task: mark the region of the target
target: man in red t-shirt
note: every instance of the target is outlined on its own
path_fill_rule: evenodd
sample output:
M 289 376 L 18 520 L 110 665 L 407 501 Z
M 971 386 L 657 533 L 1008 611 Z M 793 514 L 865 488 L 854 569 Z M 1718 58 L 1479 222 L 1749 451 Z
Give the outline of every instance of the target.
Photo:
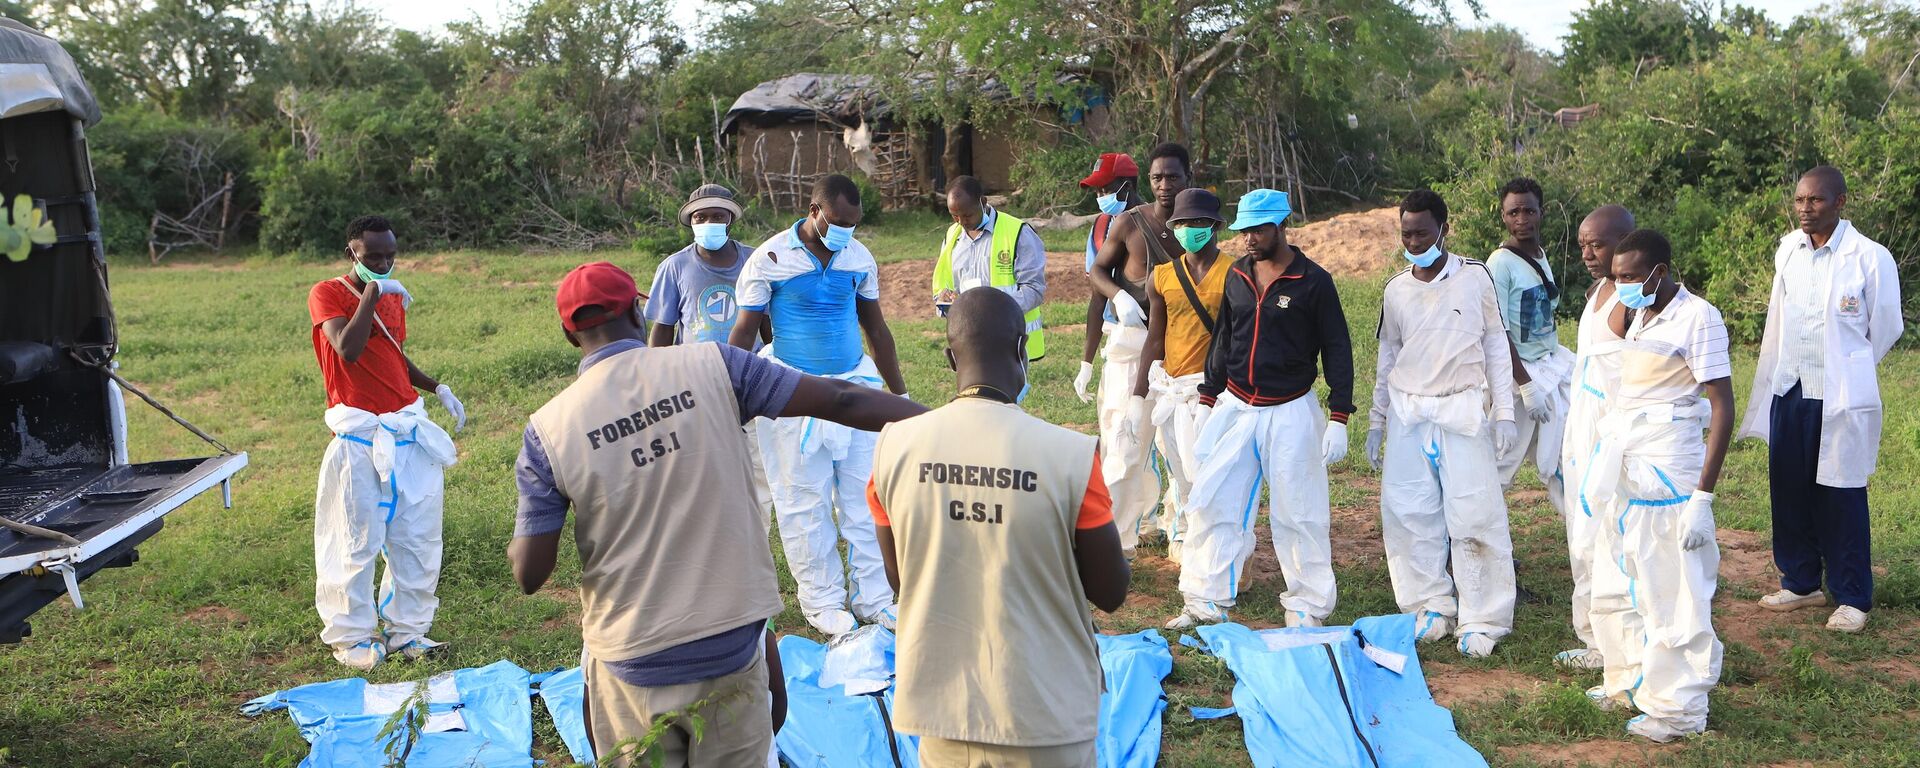
M 450 389 L 415 367 L 401 348 L 406 339 L 405 311 L 413 299 L 399 281 L 390 278 L 399 246 L 390 223 L 379 216 L 362 216 L 349 224 L 347 252 L 353 266 L 345 275 L 315 284 L 308 294 L 312 342 L 327 396 L 326 423 L 335 436 L 325 451 L 318 484 L 315 525 L 316 608 L 323 622 L 321 637 L 341 663 L 362 671 L 374 668 L 392 649 L 413 660 L 443 645 L 427 638 L 438 601 L 435 594 L 442 558 L 442 488 L 444 467 L 456 461 L 451 437 L 429 419 L 417 389 L 433 392 L 455 420 L 456 432 L 465 425 L 465 408 Z M 375 556 L 383 556 L 388 564 L 377 602 L 373 599 Z

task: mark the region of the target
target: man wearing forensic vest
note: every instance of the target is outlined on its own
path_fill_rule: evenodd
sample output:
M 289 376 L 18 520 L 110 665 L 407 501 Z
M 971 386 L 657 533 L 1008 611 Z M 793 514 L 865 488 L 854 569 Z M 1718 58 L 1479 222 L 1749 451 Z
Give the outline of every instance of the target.
M 1030 417 L 1014 401 L 1024 385 L 1027 337 L 1017 302 L 998 290 L 971 290 L 958 296 L 948 315 L 948 357 L 957 374 L 960 397 L 933 412 L 888 426 L 880 434 L 868 497 L 889 579 L 899 597 L 894 728 L 920 737 L 920 762 L 927 768 L 994 766 L 1092 768 L 1102 679 L 1088 601 L 1110 613 L 1124 602 L 1130 576 L 1101 474 L 1097 439 Z
M 519 494 L 515 536 L 508 552 L 516 579 L 526 594 L 538 590 L 552 573 L 567 509 L 576 512 L 575 537 L 581 560 L 582 627 L 590 736 L 606 764 L 642 763 L 652 755 L 609 755 L 621 741 L 644 737 L 658 716 L 705 702 L 703 732 L 697 739 L 684 725 L 670 728 L 654 745 L 666 766 L 736 766 L 764 764 L 773 736 L 764 625 L 783 605 L 753 487 L 743 423 L 756 417 L 814 417 L 868 430 L 926 411 L 924 407 L 857 383 L 810 376 L 730 346 L 710 342 L 646 348 L 635 283 L 628 273 L 605 261 L 576 267 L 561 282 L 556 302 L 567 339 L 583 351 L 578 380 L 531 416 L 515 471 Z
M 1876 367 L 1903 333 L 1899 277 L 1889 251 L 1841 218 L 1848 195 L 1843 175 L 1832 166 L 1818 166 L 1801 176 L 1793 198 L 1799 229 L 1782 237 L 1774 258 L 1775 275 L 1756 374 L 1741 435 L 1768 441 L 1775 565 L 1782 572 L 1781 589 L 1760 599 L 1762 607 L 1781 612 L 1831 604 L 1822 583 L 1839 605 L 1826 623 L 1830 630 L 1852 633 L 1864 628 L 1873 597 L 1867 482 L 1877 463 L 1883 412 Z
M 960 176 L 953 181 L 947 195 L 948 209 L 954 223 L 949 227 L 932 278 L 935 305 L 944 311 L 957 294 L 978 286 L 992 286 L 1013 296 L 1025 317 L 1030 359 L 1039 360 L 1046 352 L 1039 307 L 1044 302 L 1046 254 L 1040 237 L 1020 220 L 985 204 L 982 182 L 973 176 Z

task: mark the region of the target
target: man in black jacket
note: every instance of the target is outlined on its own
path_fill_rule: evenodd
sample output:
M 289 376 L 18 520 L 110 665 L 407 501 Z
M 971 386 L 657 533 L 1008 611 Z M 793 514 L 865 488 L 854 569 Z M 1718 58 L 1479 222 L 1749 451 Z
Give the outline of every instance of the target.
M 1192 528 L 1184 551 L 1180 585 L 1187 607 L 1168 627 L 1178 628 L 1222 620 L 1235 599 L 1240 574 L 1256 543 L 1253 527 L 1262 479 L 1269 489 L 1273 545 L 1289 589 L 1282 596 L 1287 626 L 1320 626 L 1335 607 L 1335 586 L 1330 553 L 1327 467 L 1347 454 L 1346 422 L 1352 410 L 1353 363 L 1348 329 L 1332 276 L 1286 240 L 1286 219 L 1291 209 L 1285 192 L 1261 189 L 1242 197 L 1232 229 L 1246 233 L 1247 255 L 1232 265 L 1218 312 L 1201 398 L 1214 408 L 1197 441 L 1201 467 L 1188 500 Z M 1323 414 L 1310 395 L 1321 364 L 1325 366 L 1330 414 Z

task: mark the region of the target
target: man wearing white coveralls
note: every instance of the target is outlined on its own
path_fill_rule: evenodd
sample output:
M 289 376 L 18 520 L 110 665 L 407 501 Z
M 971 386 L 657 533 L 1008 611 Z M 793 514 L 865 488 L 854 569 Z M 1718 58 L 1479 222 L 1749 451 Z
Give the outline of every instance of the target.
M 1510 346 L 1498 310 L 1493 279 L 1483 263 L 1446 252 L 1447 204 L 1431 190 L 1416 190 L 1400 206 L 1401 237 L 1410 266 L 1388 280 L 1383 292 L 1376 379 L 1367 443 L 1368 461 L 1380 469 L 1383 538 L 1396 600 L 1402 611 L 1415 614 L 1418 639 L 1433 642 L 1454 633 L 1462 654 L 1484 658 L 1512 628 L 1516 586 L 1506 509 L 1496 469 L 1496 456 L 1516 439 Z
M 314 284 L 308 297 L 312 342 L 327 394 L 326 425 L 335 436 L 326 448 L 318 480 L 315 524 L 316 608 L 323 622 L 322 637 L 342 664 L 363 671 L 372 669 L 392 651 L 414 660 L 442 645 L 427 638 L 439 602 L 435 594 L 442 561 L 442 471 L 456 460 L 452 438 L 429 418 L 416 389 L 434 392 L 459 429 L 465 425 L 465 408 L 450 389 L 415 367 L 402 348 L 407 336 L 405 312 L 413 298 L 392 275 L 398 245 L 390 223 L 378 216 L 364 216 L 350 223 L 346 251 L 353 265 L 346 275 Z M 388 565 L 376 599 L 373 581 L 376 556 Z

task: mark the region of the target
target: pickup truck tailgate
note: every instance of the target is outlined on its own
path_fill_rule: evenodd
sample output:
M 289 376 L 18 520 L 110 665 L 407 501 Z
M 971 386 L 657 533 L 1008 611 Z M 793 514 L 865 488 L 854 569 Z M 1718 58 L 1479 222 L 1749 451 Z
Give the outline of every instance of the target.
M 111 467 L 50 468 L 0 476 L 0 508 L 9 519 L 66 534 L 80 541 L 79 546 L 0 528 L 0 576 L 25 571 L 46 561 L 63 559 L 76 564 L 107 551 L 198 495 L 227 479 L 246 466 L 249 458 L 243 453 L 206 458 L 173 460 Z

